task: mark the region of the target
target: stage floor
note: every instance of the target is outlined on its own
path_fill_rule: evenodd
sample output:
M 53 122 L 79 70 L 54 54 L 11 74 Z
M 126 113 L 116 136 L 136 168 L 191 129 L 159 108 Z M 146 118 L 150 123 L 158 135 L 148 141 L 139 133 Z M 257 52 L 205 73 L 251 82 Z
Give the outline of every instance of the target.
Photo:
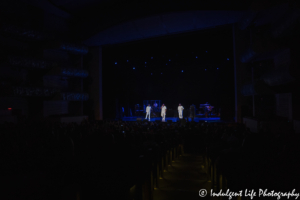
M 206 119 L 204 115 L 196 115 L 194 119 L 195 122 L 203 121 L 203 122 L 207 121 L 205 122 L 221 122 L 220 117 L 216 117 L 214 116 L 207 118 Z M 145 118 L 145 116 L 138 116 L 134 117 L 123 117 L 122 120 L 125 121 L 137 121 L 138 118 L 141 118 L 143 121 Z M 176 122 L 179 121 L 179 118 L 175 117 L 166 117 L 166 121 L 168 120 L 172 120 L 172 122 Z M 160 117 L 154 117 L 150 119 L 150 121 L 154 121 L 158 120 L 160 121 L 163 119 Z M 189 121 L 191 121 L 191 118 L 188 118 Z

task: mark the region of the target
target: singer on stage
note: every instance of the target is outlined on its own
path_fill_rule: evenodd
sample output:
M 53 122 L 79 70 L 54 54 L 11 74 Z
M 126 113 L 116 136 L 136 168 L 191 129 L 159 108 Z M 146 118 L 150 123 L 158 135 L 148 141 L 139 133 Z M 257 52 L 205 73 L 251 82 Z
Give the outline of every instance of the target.
M 182 119 L 183 117 L 183 113 L 184 107 L 180 104 L 179 103 L 178 109 L 179 119 Z
M 148 116 L 149 117 L 149 121 L 150 121 L 150 117 L 151 107 L 149 103 L 148 106 L 146 108 L 146 118 L 145 118 L 146 120 Z
M 167 107 L 163 104 L 162 103 L 161 111 L 162 121 L 165 122 L 166 113 Z

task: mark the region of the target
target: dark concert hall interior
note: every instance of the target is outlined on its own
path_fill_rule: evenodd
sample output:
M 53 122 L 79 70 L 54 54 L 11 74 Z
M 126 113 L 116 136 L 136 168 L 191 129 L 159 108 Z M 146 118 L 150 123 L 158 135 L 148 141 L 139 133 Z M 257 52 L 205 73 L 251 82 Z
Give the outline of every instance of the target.
M 246 0 L 242 1 L 228 0 L 193 1 L 81 0 L 2 0 L 0 4 L 0 130 L 1 179 L 2 185 L 1 199 L 68 200 L 118 199 L 131 200 L 227 199 L 246 200 L 263 198 L 276 199 L 296 199 L 300 196 L 299 163 L 300 121 L 300 0 Z

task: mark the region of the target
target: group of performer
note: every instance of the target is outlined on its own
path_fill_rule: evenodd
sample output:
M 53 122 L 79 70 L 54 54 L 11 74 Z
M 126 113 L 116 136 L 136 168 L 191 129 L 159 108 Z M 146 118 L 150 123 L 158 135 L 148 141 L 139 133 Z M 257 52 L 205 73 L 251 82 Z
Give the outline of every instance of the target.
M 161 109 L 161 113 L 162 121 L 164 122 L 165 120 L 167 108 L 164 104 L 162 104 Z M 183 119 L 183 113 L 184 107 L 180 104 L 179 103 L 178 109 L 179 119 Z M 146 115 L 145 119 L 148 119 L 150 122 L 150 117 L 151 109 L 152 109 L 149 103 L 148 106 L 146 108 Z
M 205 117 L 211 116 L 212 112 L 212 110 L 213 106 L 208 105 L 210 104 L 205 104 L 208 106 L 205 106 Z M 161 113 L 162 121 L 164 122 L 165 120 L 167 108 L 164 104 L 162 104 L 161 109 Z M 183 112 L 184 108 L 180 103 L 177 109 L 178 111 L 178 113 L 179 119 L 183 119 Z M 145 119 L 148 119 L 150 122 L 151 111 L 152 109 L 149 103 L 148 106 L 146 108 L 146 115 Z M 195 106 L 193 105 L 192 104 L 190 108 L 191 116 L 194 116 L 195 114 Z

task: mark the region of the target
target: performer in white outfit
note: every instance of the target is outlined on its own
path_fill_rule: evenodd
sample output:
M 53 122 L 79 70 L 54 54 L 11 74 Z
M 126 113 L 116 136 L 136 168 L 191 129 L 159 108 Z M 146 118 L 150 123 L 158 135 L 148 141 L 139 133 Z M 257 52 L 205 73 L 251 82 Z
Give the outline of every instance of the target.
M 178 107 L 179 118 L 182 119 L 183 117 L 183 112 L 184 108 L 180 103 Z
M 164 123 L 166 114 L 167 107 L 163 104 L 162 103 L 161 112 L 162 120 Z
M 149 122 L 150 120 L 151 107 L 149 103 L 148 106 L 146 108 L 146 118 L 145 118 L 146 120 L 148 116 L 149 118 Z

